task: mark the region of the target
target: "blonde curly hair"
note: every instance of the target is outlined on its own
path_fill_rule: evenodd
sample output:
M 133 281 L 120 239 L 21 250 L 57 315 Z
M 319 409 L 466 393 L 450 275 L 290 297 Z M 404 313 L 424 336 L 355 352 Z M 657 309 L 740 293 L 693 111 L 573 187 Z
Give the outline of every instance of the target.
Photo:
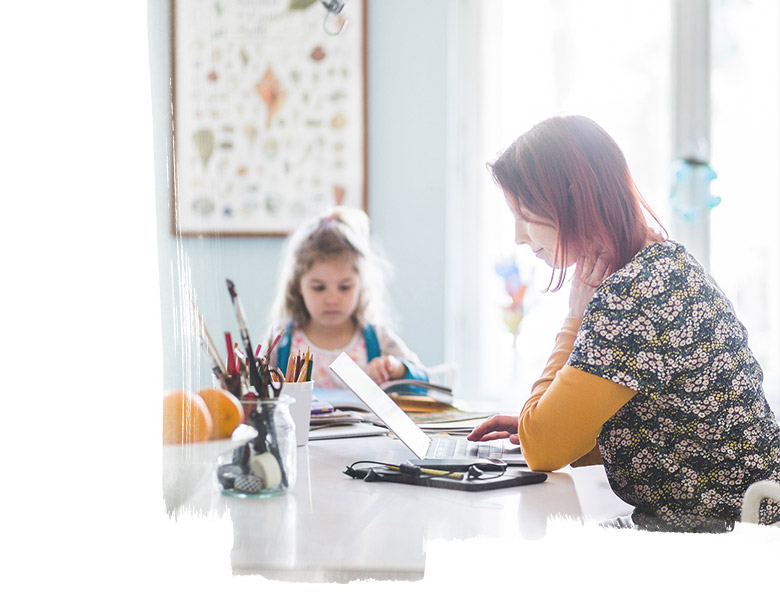
M 285 246 L 278 287 L 271 313 L 272 321 L 293 321 L 301 326 L 309 322 L 310 315 L 305 305 L 301 291 L 301 277 L 317 263 L 342 258 L 350 259 L 361 281 L 361 290 L 357 308 L 353 317 L 356 323 L 386 324 L 389 318 L 386 300 L 385 283 L 390 271 L 388 262 L 371 245 L 369 220 L 366 213 L 358 209 L 342 206 L 336 206 L 302 224 L 289 238 Z

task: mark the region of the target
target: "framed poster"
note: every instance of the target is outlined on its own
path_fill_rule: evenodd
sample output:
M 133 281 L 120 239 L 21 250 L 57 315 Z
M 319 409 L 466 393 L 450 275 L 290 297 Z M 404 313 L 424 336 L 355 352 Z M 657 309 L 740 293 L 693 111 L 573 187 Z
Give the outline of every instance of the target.
M 339 14 L 329 12 L 320 0 L 171 0 L 172 116 L 171 188 L 172 192 L 172 234 L 184 236 L 285 236 L 309 215 L 339 203 L 366 209 L 365 0 L 347 0 Z

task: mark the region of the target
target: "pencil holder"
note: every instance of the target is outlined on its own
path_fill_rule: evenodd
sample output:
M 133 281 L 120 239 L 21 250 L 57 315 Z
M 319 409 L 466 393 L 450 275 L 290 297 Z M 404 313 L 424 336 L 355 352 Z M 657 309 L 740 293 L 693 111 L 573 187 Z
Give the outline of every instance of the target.
M 217 475 L 224 494 L 242 497 L 263 497 L 283 494 L 294 487 L 297 476 L 297 457 L 295 427 L 290 411 L 291 397 L 284 395 L 277 398 L 264 398 L 256 400 L 256 408 L 248 416 L 249 421 L 259 434 L 247 445 L 233 452 L 232 456 L 225 457 L 218 469 Z
M 259 403 L 258 396 L 253 392 L 248 392 L 239 397 L 244 411 L 244 421 L 247 425 L 251 425 L 252 423 L 250 416 L 259 408 Z
M 290 397 L 290 411 L 295 425 L 296 435 L 296 442 L 298 446 L 307 446 L 310 425 L 311 409 L 313 397 L 313 382 L 311 381 L 297 383 L 287 382 L 283 384 L 281 395 Z

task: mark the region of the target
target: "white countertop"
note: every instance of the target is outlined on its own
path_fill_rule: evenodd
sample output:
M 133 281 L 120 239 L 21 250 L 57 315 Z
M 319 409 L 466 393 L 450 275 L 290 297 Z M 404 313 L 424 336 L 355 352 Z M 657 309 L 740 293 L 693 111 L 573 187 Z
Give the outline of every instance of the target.
M 368 578 L 384 580 L 420 580 L 425 574 L 427 544 L 437 540 L 471 540 L 485 537 L 503 541 L 539 540 L 545 536 L 549 519 L 567 518 L 583 523 L 600 522 L 631 513 L 631 507 L 619 500 L 609 488 L 602 467 L 567 468 L 550 474 L 544 483 L 498 490 L 470 492 L 353 479 L 343 473 L 346 466 L 361 459 L 398 463 L 413 457 L 401 442 L 389 436 L 372 437 L 313 441 L 298 450 L 298 476 L 294 490 L 284 495 L 267 498 L 236 498 L 221 494 L 215 476 L 205 480 L 180 510 L 216 515 L 232 524 L 233 540 L 230 562 L 234 574 L 260 574 L 267 578 L 286 581 L 340 582 Z

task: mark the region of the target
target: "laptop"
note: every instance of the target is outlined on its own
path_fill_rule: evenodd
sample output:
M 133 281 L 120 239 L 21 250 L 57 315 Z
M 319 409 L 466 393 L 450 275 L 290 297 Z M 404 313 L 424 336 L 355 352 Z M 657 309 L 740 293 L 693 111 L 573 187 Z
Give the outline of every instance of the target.
M 342 353 L 328 366 L 375 414 L 409 449 L 417 459 L 410 462 L 432 468 L 454 468 L 476 464 L 489 467 L 491 463 L 501 466 L 503 462 L 509 466 L 527 466 L 519 446 L 512 444 L 506 440 L 496 440 L 488 442 L 472 442 L 464 438 L 446 437 L 429 437 L 346 353 Z

